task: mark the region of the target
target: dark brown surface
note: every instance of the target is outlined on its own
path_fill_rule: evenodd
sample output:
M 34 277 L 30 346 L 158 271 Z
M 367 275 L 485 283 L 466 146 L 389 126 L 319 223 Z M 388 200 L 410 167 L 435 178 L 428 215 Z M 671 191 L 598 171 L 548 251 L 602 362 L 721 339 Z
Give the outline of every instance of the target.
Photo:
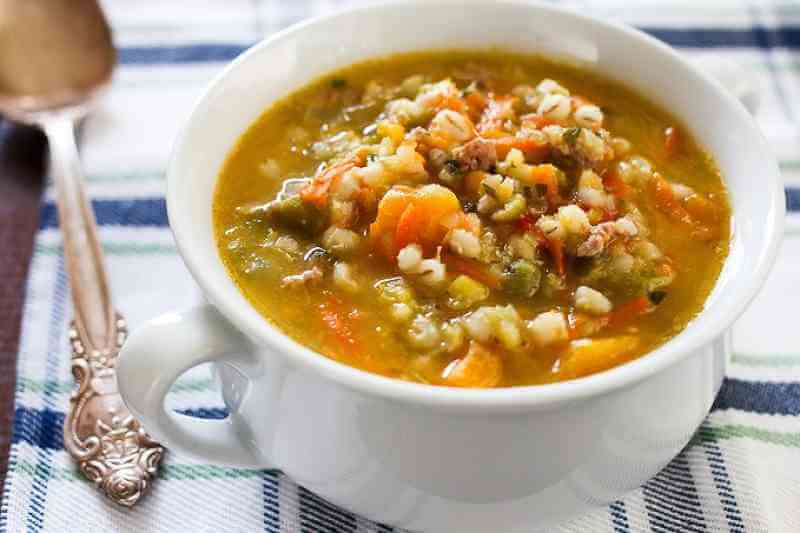
M 40 132 L 31 128 L 15 125 L 0 118 L 0 489 L 5 478 L 11 429 L 13 418 L 13 402 L 21 315 L 26 277 L 32 252 L 33 238 L 37 227 L 44 171 L 44 156 L 45 140 Z

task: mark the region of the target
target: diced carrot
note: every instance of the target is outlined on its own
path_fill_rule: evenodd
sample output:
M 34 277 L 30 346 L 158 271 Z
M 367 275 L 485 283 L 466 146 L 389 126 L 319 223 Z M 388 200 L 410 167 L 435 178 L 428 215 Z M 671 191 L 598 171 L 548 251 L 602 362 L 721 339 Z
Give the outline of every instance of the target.
M 421 230 L 425 223 L 425 216 L 422 209 L 411 203 L 405 209 L 398 220 L 395 235 L 395 246 L 398 251 L 410 243 L 414 241 L 415 237 L 421 233 Z
M 472 340 L 467 355 L 451 362 L 445 369 L 442 376 L 443 385 L 458 387 L 485 388 L 495 387 L 501 383 L 503 375 L 503 360 L 499 354 Z
M 465 99 L 467 104 L 469 113 L 473 120 L 477 120 L 480 116 L 487 105 L 487 99 L 478 91 L 473 91 L 466 95 Z
M 326 168 L 316 175 L 312 182 L 310 183 L 300 191 L 300 196 L 304 202 L 311 203 L 319 207 L 323 207 L 327 201 L 328 192 L 332 184 L 342 176 L 346 172 L 360 163 L 356 157 L 352 157 L 340 163 Z
M 606 189 L 612 194 L 618 198 L 623 199 L 630 199 L 634 193 L 634 189 L 626 183 L 614 172 L 608 172 L 603 178 L 603 182 Z
M 326 301 L 319 305 L 320 316 L 324 325 L 329 331 L 343 350 L 347 350 L 350 353 L 362 351 L 362 346 L 358 341 L 353 331 L 352 316 L 345 312 L 343 302 L 334 296 L 330 296 Z
M 498 128 L 499 129 L 492 129 L 481 131 L 479 131 L 480 136 L 485 139 L 499 139 L 508 136 L 509 134 L 508 132 L 503 130 Z
M 553 204 L 557 203 L 559 198 L 559 190 L 557 168 L 550 164 L 541 164 L 533 167 L 531 178 L 534 184 L 545 185 L 547 188 L 547 198 L 550 203 Z
M 495 276 L 491 274 L 485 265 L 476 261 L 462 258 L 451 253 L 443 253 L 443 260 L 449 269 L 466 275 L 488 287 L 496 290 L 500 288 L 500 280 Z
M 628 360 L 634 353 L 639 344 L 639 339 L 631 335 L 622 335 L 622 336 L 593 339 L 586 339 L 572 340 L 561 356 L 557 373 L 565 379 L 585 376 L 611 368 Z
M 428 253 L 440 244 L 448 230 L 440 221 L 449 215 L 461 211 L 459 200 L 451 190 L 439 185 L 431 184 L 416 189 L 408 187 L 396 186 L 389 190 L 378 204 L 378 213 L 375 220 L 370 226 L 369 233 L 374 247 L 378 249 L 388 258 L 393 260 L 400 248 L 410 243 L 420 244 Z M 413 209 L 408 208 L 413 205 Z
M 564 249 L 562 241 L 558 240 L 545 239 L 546 246 L 552 257 L 558 274 L 563 277 L 566 273 Z
M 609 324 L 610 319 L 607 315 L 601 316 L 594 316 L 584 313 L 576 312 L 569 314 L 568 318 L 569 330 L 569 335 L 570 339 L 574 339 L 594 335 Z
M 532 127 L 536 129 L 541 129 L 545 127 L 551 125 L 555 125 L 559 123 L 552 119 L 543 116 L 536 113 L 528 113 L 530 114 L 522 115 L 520 118 L 522 125 Z
M 616 307 L 609 315 L 609 325 L 612 327 L 620 327 L 628 324 L 637 317 L 648 312 L 652 309 L 652 305 L 650 301 L 647 297 L 643 296 L 630 300 L 623 304 Z
M 444 98 L 441 105 L 442 108 L 446 108 L 462 113 L 467 113 L 467 105 L 461 98 L 453 96 L 449 96 Z
M 683 140 L 681 132 L 674 126 L 670 126 L 665 129 L 664 134 L 665 139 L 664 142 L 665 153 L 667 158 L 671 159 L 681 154 L 683 147 Z
M 675 196 L 671 186 L 662 176 L 656 174 L 651 181 L 656 204 L 660 210 L 675 220 L 690 225 L 694 222 L 687 210 L 683 207 Z
M 488 176 L 487 172 L 476 170 L 468 173 L 464 178 L 463 184 L 465 192 L 472 194 L 478 194 L 480 186 L 484 178 Z
M 549 147 L 546 143 L 541 145 L 536 139 L 530 138 L 523 138 L 512 136 L 506 136 L 495 139 L 495 147 L 497 157 L 501 159 L 505 158 L 509 151 L 513 148 L 519 149 L 526 157 L 527 161 L 538 161 L 545 157 L 549 151 Z
M 684 204 L 686 209 L 694 219 L 708 223 L 713 223 L 718 221 L 719 217 L 719 212 L 716 205 L 711 201 L 699 194 L 695 193 L 684 200 Z

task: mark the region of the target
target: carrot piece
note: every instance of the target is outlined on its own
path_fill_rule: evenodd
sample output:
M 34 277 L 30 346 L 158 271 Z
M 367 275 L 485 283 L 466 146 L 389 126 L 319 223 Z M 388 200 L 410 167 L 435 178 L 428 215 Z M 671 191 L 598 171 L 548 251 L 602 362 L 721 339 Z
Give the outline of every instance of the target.
M 556 171 L 556 167 L 550 164 L 541 164 L 533 167 L 531 176 L 533 183 L 547 186 L 547 200 L 552 204 L 556 204 L 559 198 L 558 183 L 558 179 Z
M 487 105 L 487 100 L 479 91 L 473 91 L 467 94 L 465 98 L 470 116 L 474 119 L 478 119 L 486 107 Z
M 648 312 L 652 309 L 652 305 L 650 301 L 647 297 L 643 296 L 631 300 L 615 308 L 609 315 L 609 325 L 612 327 L 619 327 L 627 324 L 637 317 Z
M 555 125 L 559 123 L 552 119 L 550 119 L 536 113 L 530 113 L 520 117 L 521 123 L 526 126 L 532 127 L 536 129 L 541 129 L 545 127 L 551 125 Z
M 332 296 L 319 306 L 320 316 L 324 325 L 336 340 L 341 347 L 351 353 L 362 351 L 362 347 L 358 341 L 353 331 L 352 317 L 343 311 L 344 303 L 336 297 Z
M 609 324 L 610 319 L 608 315 L 602 316 L 593 316 L 585 313 L 575 312 L 568 315 L 568 331 L 570 339 L 574 339 L 594 335 Z
M 421 230 L 425 223 L 425 219 L 423 211 L 412 203 L 407 206 L 398 220 L 395 232 L 395 247 L 398 252 L 407 245 L 414 242 L 415 238 L 421 234 Z
M 655 175 L 651 181 L 657 207 L 663 212 L 675 220 L 687 224 L 692 225 L 694 221 L 688 211 L 683 207 L 675 196 L 670 184 L 660 175 Z
M 533 138 L 523 138 L 511 136 L 506 136 L 495 139 L 495 147 L 497 157 L 501 159 L 505 158 L 508 153 L 513 147 L 523 152 L 528 160 L 540 160 L 548 153 L 549 149 L 548 144 L 541 144 Z
M 442 220 L 461 209 L 458 199 L 451 190 L 436 184 L 431 184 L 415 189 L 396 185 L 386 193 L 378 204 L 378 211 L 375 221 L 370 225 L 369 234 L 375 248 L 379 249 L 387 258 L 393 260 L 399 250 L 408 243 L 418 243 L 428 252 L 440 244 L 449 229 L 442 225 Z
M 603 182 L 606 189 L 613 195 L 621 199 L 628 199 L 632 197 L 634 193 L 633 188 L 622 180 L 616 173 L 608 172 L 603 178 Z
M 691 215 L 694 219 L 706 222 L 717 222 L 719 218 L 719 213 L 715 204 L 711 201 L 699 194 L 695 193 L 686 198 L 684 202 L 685 208 Z
M 472 278 L 490 288 L 496 290 L 500 288 L 500 280 L 490 273 L 484 265 L 476 261 L 462 258 L 450 253 L 443 253 L 443 260 L 448 268 L 452 270 L 466 275 Z
M 351 158 L 340 163 L 327 168 L 322 171 L 305 187 L 300 191 L 300 195 L 303 201 L 322 207 L 326 204 L 328 192 L 332 184 L 342 176 L 346 172 L 357 165 L 357 159 Z
M 683 146 L 683 137 L 680 131 L 674 126 L 668 126 L 664 132 L 664 145 L 666 158 L 671 159 L 677 156 L 682 152 Z
M 560 276 L 564 277 L 566 273 L 565 257 L 563 243 L 559 240 L 555 240 L 545 239 L 545 244 L 554 262 L 557 272 Z
M 458 387 L 481 388 L 490 388 L 499 385 L 503 376 L 503 360 L 499 354 L 472 340 L 465 356 L 451 362 L 445 369 L 442 376 L 443 384 Z
M 593 339 L 586 339 L 572 340 L 561 356 L 557 373 L 565 378 L 576 378 L 596 373 L 613 367 L 630 359 L 639 345 L 638 337 L 630 335 L 620 335 L 622 336 Z

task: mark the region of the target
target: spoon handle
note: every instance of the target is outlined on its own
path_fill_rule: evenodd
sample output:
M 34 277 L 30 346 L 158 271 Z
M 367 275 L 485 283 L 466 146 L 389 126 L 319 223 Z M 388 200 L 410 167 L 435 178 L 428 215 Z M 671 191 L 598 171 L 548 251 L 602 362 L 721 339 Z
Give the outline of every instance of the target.
M 133 506 L 145 491 L 163 455 L 163 448 L 149 437 L 125 407 L 117 390 L 115 367 L 118 353 L 127 335 L 125 320 L 114 310 L 93 212 L 87 199 L 75 137 L 75 118 L 65 112 L 49 116 L 41 123 L 49 141 L 51 157 L 51 172 L 54 181 L 62 236 L 66 271 L 69 279 L 75 315 L 69 333 L 72 350 L 72 372 L 78 385 L 70 400 L 70 409 L 64 425 L 64 445 L 86 476 L 102 489 L 109 498 L 124 506 Z

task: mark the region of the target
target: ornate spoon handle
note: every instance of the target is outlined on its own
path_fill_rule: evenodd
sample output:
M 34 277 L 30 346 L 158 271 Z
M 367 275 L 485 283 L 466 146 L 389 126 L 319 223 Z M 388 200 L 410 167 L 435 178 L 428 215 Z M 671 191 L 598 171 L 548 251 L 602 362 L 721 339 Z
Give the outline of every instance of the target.
M 79 386 L 70 399 L 70 410 L 64 423 L 64 446 L 79 464 L 83 473 L 119 505 L 132 506 L 140 499 L 156 470 L 164 451 L 159 444 L 151 440 L 125 407 L 117 390 L 115 366 L 118 352 L 126 337 L 127 331 L 124 319 L 114 310 L 93 214 L 86 197 L 74 132 L 74 117 L 67 113 L 59 113 L 42 118 L 41 124 L 48 137 L 51 155 L 51 171 L 54 181 L 64 248 L 65 264 L 70 283 L 75 315 L 69 333 L 72 350 L 72 372 Z

